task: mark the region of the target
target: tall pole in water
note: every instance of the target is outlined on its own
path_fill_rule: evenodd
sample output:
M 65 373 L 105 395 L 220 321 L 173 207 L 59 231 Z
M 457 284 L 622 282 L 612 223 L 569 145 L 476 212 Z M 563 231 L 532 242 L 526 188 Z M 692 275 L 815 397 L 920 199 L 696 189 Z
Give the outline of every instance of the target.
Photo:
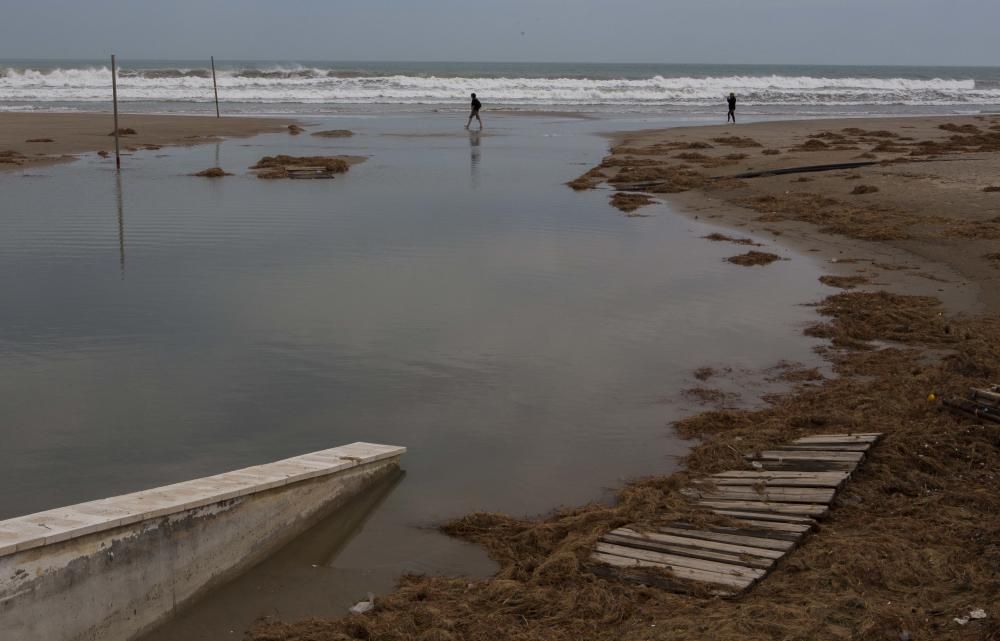
M 216 74 L 214 62 L 214 56 L 212 56 L 211 61 L 213 84 L 216 110 L 218 119 L 220 115 L 218 97 L 217 83 L 216 78 Z
M 111 58 L 112 82 L 113 88 L 114 122 L 114 133 L 116 157 L 116 167 L 119 172 L 121 167 L 120 158 L 119 132 L 118 115 L 117 91 L 116 80 L 116 57 L 112 53 Z

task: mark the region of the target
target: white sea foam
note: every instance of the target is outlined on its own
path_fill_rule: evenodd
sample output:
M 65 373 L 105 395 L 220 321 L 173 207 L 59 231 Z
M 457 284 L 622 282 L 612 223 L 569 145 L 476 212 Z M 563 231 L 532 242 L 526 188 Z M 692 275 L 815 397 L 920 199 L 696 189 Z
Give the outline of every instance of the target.
M 1000 86 L 978 87 L 974 79 L 850 78 L 770 75 L 766 76 L 673 77 L 656 76 L 644 79 L 501 77 L 448 77 L 413 75 L 367 75 L 363 73 L 301 67 L 270 68 L 220 71 L 218 78 L 220 93 L 226 101 L 251 103 L 428 104 L 455 104 L 474 90 L 492 105 L 691 105 L 714 104 L 731 91 L 736 92 L 744 105 L 959 105 L 1000 103 Z M 110 70 L 104 66 L 45 70 L 8 68 L 0 71 L 0 101 L 41 103 L 108 101 Z M 118 83 L 121 101 L 163 101 L 206 102 L 212 99 L 210 74 L 205 69 L 171 69 L 121 70 Z

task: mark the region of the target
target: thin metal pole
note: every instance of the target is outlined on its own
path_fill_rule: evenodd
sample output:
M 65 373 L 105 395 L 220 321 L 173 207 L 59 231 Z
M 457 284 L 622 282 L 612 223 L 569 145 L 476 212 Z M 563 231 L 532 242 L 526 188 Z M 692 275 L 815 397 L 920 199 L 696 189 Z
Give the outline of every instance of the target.
M 211 59 L 212 74 L 213 82 L 213 86 L 215 98 L 215 103 L 217 115 L 217 118 L 221 117 L 219 107 L 216 74 L 214 62 L 214 56 L 212 56 Z
M 114 121 L 114 132 L 116 159 L 116 167 L 119 172 L 121 167 L 120 156 L 119 134 L 118 113 L 117 92 L 116 79 L 116 57 L 112 53 L 111 60 L 112 81 L 113 89 Z

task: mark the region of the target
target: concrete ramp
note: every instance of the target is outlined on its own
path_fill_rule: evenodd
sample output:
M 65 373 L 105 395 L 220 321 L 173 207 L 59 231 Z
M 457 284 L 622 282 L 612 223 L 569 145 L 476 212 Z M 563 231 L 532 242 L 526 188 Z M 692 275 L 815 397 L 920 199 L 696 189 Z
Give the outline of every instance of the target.
M 266 464 L 130 494 L 59 508 L 0 522 L 0 641 L 125 641 L 141 634 L 199 594 L 249 567 L 317 522 L 371 483 L 397 468 L 405 447 L 356 443 Z

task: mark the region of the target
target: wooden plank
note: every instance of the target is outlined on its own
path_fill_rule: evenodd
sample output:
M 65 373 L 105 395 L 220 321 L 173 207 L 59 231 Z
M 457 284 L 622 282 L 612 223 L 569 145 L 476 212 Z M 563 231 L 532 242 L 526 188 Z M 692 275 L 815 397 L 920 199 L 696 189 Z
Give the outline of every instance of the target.
M 621 545 L 634 548 L 726 563 L 739 564 L 764 570 L 768 569 L 774 564 L 774 560 L 759 557 L 722 552 L 718 552 L 698 547 L 666 544 L 643 538 L 637 538 L 608 534 L 600 538 L 601 542 Z
M 747 536 L 713 531 L 709 529 L 691 529 L 670 526 L 657 528 L 658 533 L 733 544 L 756 548 L 770 549 L 784 552 L 795 547 L 794 542 L 784 540 L 760 537 Z
M 766 460 L 752 461 L 756 468 L 758 465 L 760 469 L 766 471 L 787 471 L 810 472 L 824 472 L 839 471 L 851 473 L 857 468 L 857 462 L 851 461 L 826 461 L 804 460 L 786 460 Z
M 827 479 L 842 480 L 847 478 L 848 474 L 840 471 L 820 472 L 784 471 L 748 470 L 734 470 L 713 474 L 711 478 L 739 478 L 762 479 Z
M 631 559 L 614 555 L 595 552 L 590 558 L 594 561 L 614 567 L 626 569 L 649 568 L 655 568 L 668 571 L 678 578 L 724 586 L 739 591 L 746 589 L 754 583 L 755 579 L 747 577 L 735 576 L 703 571 L 660 563 Z
M 762 451 L 756 454 L 748 455 L 746 458 L 757 460 L 789 460 L 855 462 L 861 461 L 864 457 L 863 453 L 857 452 L 831 452 L 815 450 L 779 450 Z
M 680 547 L 693 547 L 711 551 L 758 558 L 762 560 L 771 561 L 781 558 L 785 552 L 777 550 L 703 539 L 688 535 L 666 534 L 658 532 L 642 532 L 628 528 L 619 528 L 606 535 Z
M 767 487 L 763 488 L 739 486 L 718 486 L 713 489 L 704 488 L 692 490 L 704 500 L 738 500 L 786 503 L 829 504 L 833 499 L 836 490 L 825 488 Z
M 599 542 L 595 549 L 597 553 L 623 557 L 629 559 L 659 563 L 672 568 L 685 568 L 727 576 L 740 577 L 753 580 L 764 576 L 766 572 L 757 568 L 753 568 L 743 565 L 724 563 L 639 549 L 610 543 Z
M 828 477 L 820 477 L 807 474 L 799 478 L 769 478 L 765 476 L 736 478 L 724 477 L 712 477 L 706 480 L 692 482 L 697 486 L 734 487 L 762 487 L 766 488 L 775 487 L 820 488 L 838 488 L 848 477 L 847 473 L 838 472 L 836 476 Z
M 713 512 L 720 515 L 743 519 L 748 518 L 756 520 L 772 522 L 780 522 L 804 525 L 815 526 L 816 521 L 809 517 L 805 517 L 789 514 L 785 514 L 761 512 L 753 512 L 736 510 L 720 509 L 714 509 Z
M 870 449 L 871 444 L 867 443 L 838 443 L 830 444 L 813 442 L 804 444 L 794 444 L 783 446 L 782 450 L 799 450 L 822 451 L 827 452 L 831 451 L 866 452 Z
M 828 511 L 828 506 L 815 504 L 781 503 L 760 501 L 720 500 L 701 500 L 697 503 L 706 507 L 724 510 L 737 510 L 747 512 L 764 512 L 814 517 L 823 517 Z
M 813 529 L 810 526 L 798 524 L 761 521 L 750 519 L 739 519 L 740 523 L 745 523 L 746 527 L 720 528 L 755 536 L 761 536 L 773 538 L 784 538 L 790 540 L 796 541 Z
M 819 435 L 812 435 L 794 440 L 793 444 L 824 443 L 822 444 L 843 443 L 866 443 L 873 444 L 883 435 L 880 433 L 862 433 L 860 434 L 841 434 Z

